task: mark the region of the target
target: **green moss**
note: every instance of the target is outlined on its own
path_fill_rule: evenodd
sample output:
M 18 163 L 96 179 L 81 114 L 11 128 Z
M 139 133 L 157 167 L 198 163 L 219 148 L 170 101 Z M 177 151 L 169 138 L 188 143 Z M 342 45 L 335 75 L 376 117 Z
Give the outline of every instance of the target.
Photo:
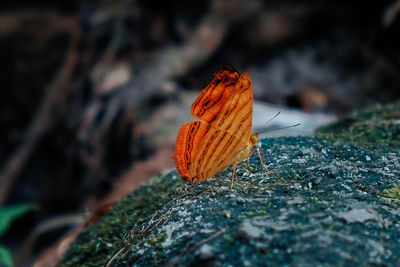
M 140 225 L 140 219 L 146 218 L 165 205 L 171 200 L 172 196 L 178 192 L 177 188 L 184 183 L 179 179 L 171 179 L 169 175 L 160 175 L 149 184 L 141 186 L 139 189 L 128 195 L 114 206 L 112 210 L 99 220 L 97 223 L 81 234 L 68 251 L 65 256 L 61 266 L 103 266 L 107 264 L 111 257 L 123 248 L 129 240 L 125 237 L 129 232 L 129 236 L 135 236 L 134 230 L 136 225 Z M 165 240 L 165 233 L 157 236 L 149 237 L 149 243 L 157 245 Z
M 223 235 L 223 237 L 228 243 L 229 244 L 231 245 L 232 244 L 235 242 L 235 237 L 236 239 L 235 235 L 234 235 L 231 233 L 227 233 Z
M 245 215 L 248 216 L 259 216 L 266 215 L 267 213 L 267 211 L 262 209 L 261 210 L 249 211 L 245 211 Z
M 147 239 L 147 243 L 161 249 L 162 247 L 161 243 L 163 243 L 166 239 L 167 235 L 165 231 L 163 231 L 159 234 L 151 234 Z
M 345 116 L 336 122 L 320 128 L 316 132 L 316 137 L 336 143 L 349 143 L 368 148 L 374 148 L 384 150 L 392 148 L 400 148 L 400 128 L 398 122 L 400 118 L 400 101 L 395 103 L 383 106 L 379 105 L 371 108 L 353 112 Z
M 97 222 L 97 223 L 81 234 L 68 251 L 63 260 L 61 266 L 105 266 L 111 261 L 114 263 L 123 261 L 132 247 L 146 243 L 156 248 L 161 249 L 167 235 L 164 231 L 159 234 L 153 232 L 156 226 L 169 218 L 170 214 L 160 213 L 159 210 L 171 201 L 185 197 L 195 196 L 210 195 L 211 190 L 215 196 L 226 194 L 227 188 L 230 184 L 225 177 L 221 177 L 215 181 L 209 180 L 205 182 L 193 185 L 184 181 L 178 177 L 177 179 L 171 179 L 174 173 L 178 176 L 177 171 L 153 178 L 150 183 L 144 185 L 118 202 L 113 209 Z M 235 183 L 235 190 L 242 191 L 248 192 L 257 185 L 239 179 Z M 228 176 L 231 170 L 227 169 L 219 175 Z M 163 259 L 155 257 L 152 261 L 155 265 Z
M 384 189 L 380 194 L 380 196 L 393 199 L 399 202 L 400 200 L 400 183 L 388 189 Z
M 331 224 L 329 225 L 325 228 L 329 231 L 338 231 L 338 227 L 334 224 Z

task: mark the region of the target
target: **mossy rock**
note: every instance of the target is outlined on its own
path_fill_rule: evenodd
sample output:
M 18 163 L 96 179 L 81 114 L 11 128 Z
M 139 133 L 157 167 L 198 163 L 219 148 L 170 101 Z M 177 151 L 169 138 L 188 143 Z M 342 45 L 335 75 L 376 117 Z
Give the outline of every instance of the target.
M 167 171 L 118 202 L 112 210 L 78 237 L 65 256 L 61 266 L 108 266 L 189 265 L 276 266 L 287 265 L 304 266 L 315 265 L 332 266 L 371 265 L 400 266 L 400 212 L 399 193 L 400 165 L 398 123 L 400 116 L 386 115 L 375 110 L 374 114 L 393 120 L 393 132 L 377 145 L 374 140 L 359 142 L 357 138 L 346 137 L 345 133 L 350 131 L 344 126 L 330 126 L 320 131 L 319 138 L 301 137 L 280 137 L 261 140 L 260 145 L 264 160 L 273 172 L 268 174 L 260 165 L 256 155 L 251 158 L 251 171 L 244 162 L 238 166 L 234 187 L 230 189 L 231 166 L 219 173 L 213 178 L 195 185 L 184 182 L 175 170 Z M 374 130 L 375 123 L 366 123 L 375 116 L 366 116 L 363 125 L 367 125 L 366 131 Z M 400 114 L 399 105 L 395 105 L 390 114 Z M 335 131 L 328 135 L 329 127 Z M 368 110 L 359 114 L 367 114 Z
M 391 149 L 400 149 L 400 101 L 396 102 L 396 103 L 384 105 L 378 105 L 367 109 L 355 111 L 345 116 L 337 122 L 328 125 L 317 129 L 316 134 L 317 137 L 332 141 L 336 143 L 342 143 L 353 144 L 364 147 L 375 149 L 379 149 L 383 151 L 387 151 Z

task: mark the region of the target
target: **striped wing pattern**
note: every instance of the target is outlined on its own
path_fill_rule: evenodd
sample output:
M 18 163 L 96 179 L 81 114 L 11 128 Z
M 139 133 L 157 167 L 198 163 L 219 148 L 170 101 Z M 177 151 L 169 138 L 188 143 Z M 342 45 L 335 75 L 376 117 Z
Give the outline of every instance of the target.
M 212 124 L 212 123 L 216 118 L 225 104 L 231 96 L 233 91 L 235 90 L 235 86 L 239 78 L 239 73 L 235 70 L 233 66 L 229 65 L 225 65 L 219 69 L 207 86 L 200 94 L 198 98 L 193 102 L 191 110 L 192 114 L 196 117 L 201 120 Z
M 250 141 L 252 121 L 252 110 L 253 100 L 250 76 L 246 73 L 240 75 L 236 72 L 231 72 L 232 69 L 224 66 L 214 77 L 210 83 L 192 105 L 192 113 L 202 121 L 192 121 L 183 125 L 179 131 L 176 146 L 176 152 L 174 156 L 176 162 L 177 170 L 184 179 L 190 182 L 195 183 L 202 181 L 212 176 L 219 171 L 233 163 L 239 162 L 247 157 L 253 145 Z M 216 102 L 213 105 L 209 104 L 210 99 Z M 222 89 L 222 85 L 228 88 Z M 225 72 L 221 74 L 221 70 Z

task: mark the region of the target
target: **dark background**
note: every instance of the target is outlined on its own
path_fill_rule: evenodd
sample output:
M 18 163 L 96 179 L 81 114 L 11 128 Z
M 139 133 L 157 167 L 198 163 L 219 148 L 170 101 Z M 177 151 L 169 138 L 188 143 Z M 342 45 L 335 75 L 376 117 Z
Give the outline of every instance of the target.
M 248 71 L 253 78 L 255 99 L 268 103 L 297 108 L 308 113 L 321 112 L 340 116 L 354 109 L 396 101 L 400 95 L 400 15 L 400 1 L 265 1 L 249 0 L 173 1 L 106 1 L 24 1 L 0 3 L 0 104 L 0 202 L 2 206 L 25 202 L 37 203 L 39 208 L 16 221 L 0 242 L 13 249 L 14 255 L 21 262 L 30 262 L 62 236 L 64 232 L 92 214 L 100 214 L 103 209 L 163 169 L 175 167 L 172 157 L 176 134 L 182 122 L 191 118 L 183 117 L 194 98 L 221 65 L 231 63 L 240 71 Z M 56 227 L 45 226 L 54 219 L 61 221 Z M 165 115 L 172 120 L 166 124 Z

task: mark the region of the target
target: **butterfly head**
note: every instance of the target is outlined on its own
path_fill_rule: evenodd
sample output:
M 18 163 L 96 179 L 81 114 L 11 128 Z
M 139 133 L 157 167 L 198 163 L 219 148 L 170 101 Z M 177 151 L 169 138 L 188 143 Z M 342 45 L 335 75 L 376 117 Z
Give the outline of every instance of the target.
M 258 137 L 259 133 L 258 133 L 251 135 L 250 140 L 251 144 L 254 146 L 258 141 Z

